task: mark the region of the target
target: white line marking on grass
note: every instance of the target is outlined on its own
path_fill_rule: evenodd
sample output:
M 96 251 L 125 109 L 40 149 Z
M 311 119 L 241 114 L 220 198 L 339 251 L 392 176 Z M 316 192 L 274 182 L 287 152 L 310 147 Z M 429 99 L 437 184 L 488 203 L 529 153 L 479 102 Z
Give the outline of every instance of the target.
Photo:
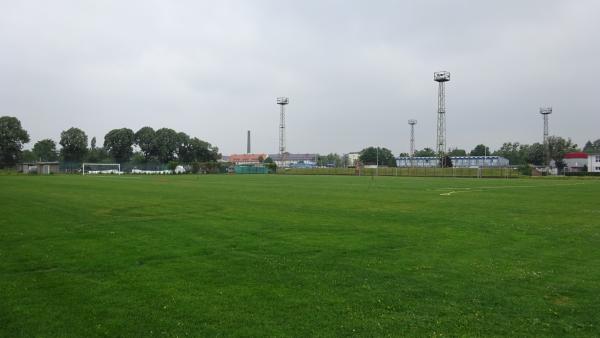
M 502 186 L 490 186 L 478 187 L 474 189 L 473 188 L 440 188 L 436 190 L 457 189 L 445 193 L 441 193 L 440 196 L 450 196 L 453 194 L 469 192 L 479 192 L 487 190 L 499 189 L 522 188 L 536 188 L 545 187 L 568 186 L 583 185 L 586 183 L 571 183 L 567 184 L 554 184 L 536 185 Z M 458 189 L 463 189 L 459 191 Z

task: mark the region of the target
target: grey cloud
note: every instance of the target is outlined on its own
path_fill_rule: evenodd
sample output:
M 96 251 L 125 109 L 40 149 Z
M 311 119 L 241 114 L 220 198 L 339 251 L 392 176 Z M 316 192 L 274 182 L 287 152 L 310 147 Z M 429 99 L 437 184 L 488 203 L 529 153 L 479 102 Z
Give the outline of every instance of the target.
M 16 115 L 31 133 L 33 141 L 49 137 L 57 140 L 61 131 L 75 125 L 100 140 L 112 128 L 171 127 L 204 139 L 220 147 L 224 153 L 244 152 L 245 130 L 253 130 L 253 149 L 264 153 L 277 151 L 278 108 L 274 98 L 283 95 L 291 97 L 288 109 L 288 149 L 293 152 L 352 152 L 368 145 L 383 145 L 397 153 L 408 150 L 408 118 L 418 118 L 416 147 L 433 147 L 435 136 L 436 86 L 431 77 L 435 70 L 449 70 L 453 75 L 448 87 L 448 145 L 467 149 L 483 141 L 494 148 L 506 141 L 536 142 L 541 139 L 541 119 L 536 112 L 540 105 L 553 105 L 555 110 L 550 123 L 551 133 L 573 138 L 578 144 L 600 137 L 597 127 L 600 121 L 592 91 L 600 72 L 598 63 L 600 26 L 597 16 L 600 6 L 597 1 L 504 1 L 500 2 L 450 1 L 203 1 L 164 2 L 160 1 L 6 1 L 0 3 L 0 46 L 4 52 L 0 61 L 0 115 Z

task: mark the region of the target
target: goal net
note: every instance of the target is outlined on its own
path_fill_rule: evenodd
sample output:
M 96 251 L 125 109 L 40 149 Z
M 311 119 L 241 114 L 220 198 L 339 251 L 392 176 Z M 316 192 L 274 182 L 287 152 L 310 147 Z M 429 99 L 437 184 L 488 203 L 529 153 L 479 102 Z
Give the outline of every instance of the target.
M 110 164 L 104 163 L 82 163 L 82 175 L 99 174 L 122 174 L 120 164 L 114 163 L 115 164 L 108 163 Z

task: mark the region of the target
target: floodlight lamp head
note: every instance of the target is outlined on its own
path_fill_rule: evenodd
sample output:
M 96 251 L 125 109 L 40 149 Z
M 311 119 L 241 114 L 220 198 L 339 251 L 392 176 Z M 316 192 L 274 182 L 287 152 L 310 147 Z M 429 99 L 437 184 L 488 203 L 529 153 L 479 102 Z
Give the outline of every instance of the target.
M 439 82 L 445 82 L 450 81 L 450 73 L 446 71 L 437 71 L 439 72 L 434 72 L 434 81 Z
M 539 110 L 540 114 L 545 115 L 553 114 L 552 113 L 552 107 L 541 107 Z
M 278 97 L 277 100 L 277 104 L 281 105 L 285 105 L 289 104 L 289 98 L 287 97 Z
M 413 119 L 409 119 L 408 122 L 408 124 L 413 125 L 417 124 L 417 120 Z

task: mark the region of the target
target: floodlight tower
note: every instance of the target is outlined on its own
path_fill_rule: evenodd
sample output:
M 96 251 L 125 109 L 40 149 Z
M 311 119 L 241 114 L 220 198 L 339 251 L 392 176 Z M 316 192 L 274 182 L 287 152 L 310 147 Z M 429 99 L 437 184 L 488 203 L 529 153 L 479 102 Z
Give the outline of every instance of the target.
M 542 107 L 538 110 L 543 117 L 544 124 L 543 137 L 543 141 L 545 153 L 545 164 L 549 166 L 550 156 L 549 152 L 548 135 L 548 125 L 549 115 L 552 114 L 552 107 Z
M 279 154 L 283 156 L 286 151 L 285 128 L 285 106 L 290 103 L 289 102 L 289 98 L 287 97 L 278 97 L 277 100 L 277 104 L 280 105 L 280 115 L 279 138 Z
M 414 126 L 417 124 L 417 120 L 413 119 L 409 119 L 408 121 L 408 125 L 409 123 L 411 129 L 410 136 L 410 157 L 412 158 L 414 156 L 415 148 Z
M 440 159 L 440 164 L 442 164 L 446 151 L 446 119 L 445 115 L 446 111 L 445 94 L 445 82 L 450 81 L 450 73 L 446 71 L 439 71 L 434 73 L 434 81 L 438 82 L 438 108 L 437 131 L 437 152 Z

